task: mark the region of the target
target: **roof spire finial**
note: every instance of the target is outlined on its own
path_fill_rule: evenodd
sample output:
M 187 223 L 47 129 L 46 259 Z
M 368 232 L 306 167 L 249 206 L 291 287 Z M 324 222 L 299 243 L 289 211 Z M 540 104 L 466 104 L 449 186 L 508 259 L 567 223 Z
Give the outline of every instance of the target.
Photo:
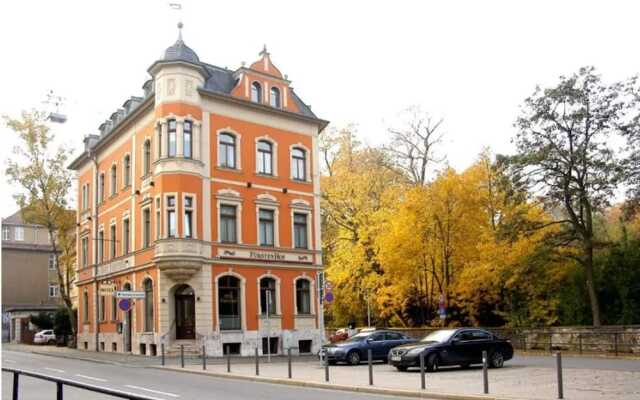
M 270 54 L 267 50 L 267 46 L 265 43 L 263 46 L 263 50 L 258 54 L 263 57 L 271 55 Z
M 179 22 L 178 22 L 177 26 L 179 30 L 178 42 L 179 41 L 183 42 L 182 33 L 183 23 L 181 21 Z

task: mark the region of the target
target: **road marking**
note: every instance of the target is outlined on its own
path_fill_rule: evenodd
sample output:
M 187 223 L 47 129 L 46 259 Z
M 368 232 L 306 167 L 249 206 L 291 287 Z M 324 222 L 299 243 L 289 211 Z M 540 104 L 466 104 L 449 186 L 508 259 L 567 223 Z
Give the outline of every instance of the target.
M 64 373 L 65 371 L 60 369 L 45 367 L 44 368 L 44 369 L 60 373 Z
M 171 393 L 154 390 L 132 385 L 125 385 L 125 387 L 146 391 L 153 393 L 164 395 L 172 397 L 180 397 L 179 395 Z
M 16 361 L 4 358 L 6 359 L 2 360 L 9 363 L 16 363 Z
M 91 380 L 102 382 L 107 382 L 107 380 L 105 379 L 88 376 L 79 374 L 76 374 L 75 376 Z

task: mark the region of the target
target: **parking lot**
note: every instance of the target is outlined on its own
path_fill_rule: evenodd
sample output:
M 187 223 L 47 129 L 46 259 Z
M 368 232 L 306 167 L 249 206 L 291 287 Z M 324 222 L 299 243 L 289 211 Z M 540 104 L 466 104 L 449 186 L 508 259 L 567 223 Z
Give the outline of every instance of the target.
M 633 399 L 640 398 L 640 361 L 569 357 L 565 357 L 563 370 L 564 380 L 564 399 Z M 557 399 L 557 379 L 554 359 L 550 356 L 520 356 L 507 363 L 503 369 L 489 369 L 489 393 L 494 396 L 527 399 Z M 483 381 L 482 368 L 476 366 L 468 369 L 452 368 L 443 369 L 435 373 L 426 373 L 426 392 L 444 394 L 483 395 Z M 374 363 L 373 368 L 374 387 L 381 388 L 420 392 L 421 379 L 419 371 L 399 372 L 394 368 L 384 363 Z M 329 382 L 336 385 L 358 387 L 369 387 L 369 373 L 367 364 L 356 366 L 338 365 L 329 367 Z M 292 367 L 293 381 L 325 383 L 325 368 L 317 361 L 295 361 Z M 255 363 L 232 363 L 230 375 L 225 364 L 215 363 L 207 365 L 207 373 L 250 377 L 255 376 Z M 269 364 L 260 359 L 260 377 L 280 379 L 287 378 L 288 374 L 287 364 L 281 357 Z M 202 372 L 202 365 L 189 364 L 184 369 Z M 172 364 L 169 368 L 180 368 L 180 365 Z

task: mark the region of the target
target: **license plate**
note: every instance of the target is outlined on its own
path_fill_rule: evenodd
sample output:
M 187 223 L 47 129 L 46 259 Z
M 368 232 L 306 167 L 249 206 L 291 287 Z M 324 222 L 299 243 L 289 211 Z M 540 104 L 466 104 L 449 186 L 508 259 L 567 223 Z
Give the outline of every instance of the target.
M 401 356 L 397 355 L 392 355 L 391 358 L 392 361 L 401 361 Z

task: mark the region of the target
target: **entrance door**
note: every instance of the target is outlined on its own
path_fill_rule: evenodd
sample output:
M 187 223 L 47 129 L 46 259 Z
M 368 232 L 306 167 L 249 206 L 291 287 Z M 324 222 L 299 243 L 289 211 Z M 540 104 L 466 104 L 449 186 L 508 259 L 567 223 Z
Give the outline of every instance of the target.
M 175 296 L 176 329 L 176 339 L 195 339 L 195 301 L 193 289 L 189 285 L 184 285 L 176 289 Z

